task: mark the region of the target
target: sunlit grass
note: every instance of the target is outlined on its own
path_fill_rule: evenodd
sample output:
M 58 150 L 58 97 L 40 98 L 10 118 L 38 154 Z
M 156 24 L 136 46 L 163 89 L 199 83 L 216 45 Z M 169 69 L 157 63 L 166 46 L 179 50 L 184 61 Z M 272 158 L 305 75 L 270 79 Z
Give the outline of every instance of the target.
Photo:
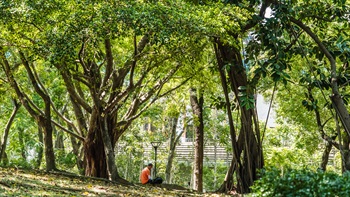
M 126 186 L 110 182 L 109 181 L 97 180 L 88 177 L 74 176 L 69 176 L 59 173 L 48 173 L 43 171 L 31 170 L 26 170 L 11 168 L 0 168 L 0 196 L 68 196 L 72 197 L 77 196 L 151 196 L 149 197 L 156 196 L 211 196 L 224 196 L 216 194 L 199 194 L 186 190 L 179 190 L 169 189 L 162 187 L 158 187 L 150 185 L 143 186 L 138 184 L 130 186 Z

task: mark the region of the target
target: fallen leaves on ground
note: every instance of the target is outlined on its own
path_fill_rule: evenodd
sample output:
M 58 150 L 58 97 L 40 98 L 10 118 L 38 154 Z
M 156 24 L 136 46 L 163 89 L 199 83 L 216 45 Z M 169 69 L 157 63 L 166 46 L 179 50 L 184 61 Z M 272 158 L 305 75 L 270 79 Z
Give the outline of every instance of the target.
M 32 170 L 24 170 L 12 168 L 0 168 L 0 196 L 55 196 L 67 196 L 71 197 L 88 196 L 106 196 L 129 197 L 156 197 L 160 196 L 165 197 L 190 197 L 194 196 L 217 197 L 226 196 L 222 194 L 199 194 L 186 189 L 180 186 L 174 185 L 164 184 L 157 186 L 136 184 L 132 185 L 124 185 L 110 182 L 107 180 L 96 180 L 89 177 L 78 176 L 74 177 L 58 173 L 48 173 L 44 171 Z

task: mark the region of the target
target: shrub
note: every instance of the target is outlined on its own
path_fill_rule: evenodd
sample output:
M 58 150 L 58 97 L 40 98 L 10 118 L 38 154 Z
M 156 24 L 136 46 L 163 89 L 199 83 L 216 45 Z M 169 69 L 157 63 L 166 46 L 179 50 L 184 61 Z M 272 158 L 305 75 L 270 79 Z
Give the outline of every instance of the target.
M 350 196 L 350 174 L 346 173 L 342 176 L 334 173 L 318 171 L 312 171 L 308 169 L 298 170 L 290 169 L 282 173 L 282 171 L 277 169 L 271 169 L 267 170 L 264 170 L 261 172 L 262 178 L 256 182 L 252 187 L 253 196 L 294 196 L 315 196 L 319 197 L 334 196 Z

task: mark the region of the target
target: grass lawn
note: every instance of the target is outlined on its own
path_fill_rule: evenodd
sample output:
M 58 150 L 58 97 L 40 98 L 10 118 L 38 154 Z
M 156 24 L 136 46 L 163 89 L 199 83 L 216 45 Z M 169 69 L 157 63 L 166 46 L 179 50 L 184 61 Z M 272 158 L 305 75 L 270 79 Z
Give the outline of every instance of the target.
M 69 196 L 71 197 L 78 196 L 148 196 L 152 197 L 159 196 L 180 196 L 188 197 L 195 196 L 217 197 L 226 196 L 222 194 L 215 194 L 209 193 L 203 194 L 199 194 L 176 185 L 163 184 L 158 186 L 135 184 L 131 185 L 124 185 L 106 180 L 87 177 L 61 172 L 48 172 L 36 170 L 27 170 L 11 168 L 0 168 L 0 196 L 55 196 Z

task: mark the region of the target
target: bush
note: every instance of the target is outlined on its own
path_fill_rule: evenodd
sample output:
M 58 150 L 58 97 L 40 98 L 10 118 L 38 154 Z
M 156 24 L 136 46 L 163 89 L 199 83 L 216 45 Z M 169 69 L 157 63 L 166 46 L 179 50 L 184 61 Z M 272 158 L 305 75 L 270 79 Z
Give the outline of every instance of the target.
M 254 185 L 252 186 L 253 196 L 294 196 L 318 196 L 316 197 L 337 196 L 341 197 L 350 196 L 350 174 L 348 173 L 344 174 L 343 176 L 333 173 L 318 171 L 315 172 L 307 169 L 300 170 L 296 170 L 292 169 L 283 172 L 277 169 L 269 169 L 261 172 L 262 177 L 260 180 L 256 181 Z

